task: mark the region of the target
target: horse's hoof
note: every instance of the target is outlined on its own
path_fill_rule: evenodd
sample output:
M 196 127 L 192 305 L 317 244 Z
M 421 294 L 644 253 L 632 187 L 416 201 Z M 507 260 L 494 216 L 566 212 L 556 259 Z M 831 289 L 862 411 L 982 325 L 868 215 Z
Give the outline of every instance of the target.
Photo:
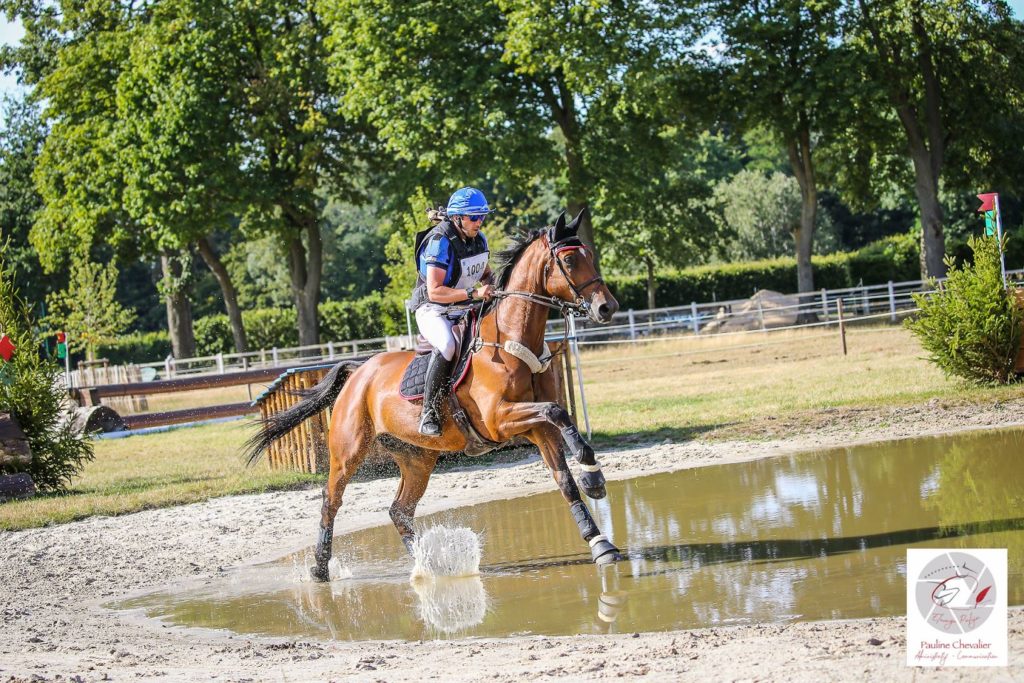
M 310 568 L 310 575 L 315 582 L 329 582 L 329 570 L 326 566 L 322 567 L 318 566 L 314 566 Z
M 594 472 L 581 472 L 579 479 L 580 485 L 583 489 L 586 495 L 592 499 L 603 499 L 606 495 L 605 478 L 602 472 L 599 470 Z
M 591 548 L 593 561 L 599 565 L 608 564 L 625 560 L 618 548 L 608 541 L 602 538 L 595 543 L 592 543 Z

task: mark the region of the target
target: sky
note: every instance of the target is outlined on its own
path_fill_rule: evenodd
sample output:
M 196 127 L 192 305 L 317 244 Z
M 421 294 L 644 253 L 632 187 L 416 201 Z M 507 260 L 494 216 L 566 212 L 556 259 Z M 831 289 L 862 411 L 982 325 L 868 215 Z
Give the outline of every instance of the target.
M 6 17 L 0 16 L 0 44 L 16 44 L 24 33 L 20 23 L 7 21 Z M 17 93 L 16 79 L 9 75 L 0 75 L 0 95 Z M 1024 0 L 1009 0 L 1008 2 L 1016 18 L 1024 18 Z M 0 114 L 0 127 L 2 127 L 2 114 Z

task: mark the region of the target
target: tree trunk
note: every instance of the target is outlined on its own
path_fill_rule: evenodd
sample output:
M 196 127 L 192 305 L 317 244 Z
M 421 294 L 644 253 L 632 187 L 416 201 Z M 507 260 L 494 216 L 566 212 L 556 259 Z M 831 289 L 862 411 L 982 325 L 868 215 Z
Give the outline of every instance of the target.
M 310 346 L 319 344 L 319 325 L 318 308 L 322 270 L 322 242 L 316 217 L 311 216 L 303 216 L 301 231 L 295 231 L 287 244 L 288 250 L 292 292 L 297 312 L 297 323 L 300 346 Z M 303 243 L 302 234 L 305 234 L 307 244 Z
M 648 309 L 652 309 L 656 308 L 656 287 L 654 263 L 650 257 L 644 259 L 647 272 L 647 301 Z
M 796 250 L 798 293 L 814 292 L 814 281 L 811 257 L 813 246 L 813 235 L 816 222 L 817 200 L 816 180 L 812 154 L 810 146 L 810 129 L 806 122 L 806 118 L 802 112 L 799 116 L 801 124 L 796 136 L 787 140 L 787 152 L 801 191 L 801 211 L 800 222 L 794 231 L 794 239 Z M 801 296 L 801 308 L 797 318 L 797 324 L 818 320 L 816 313 L 804 310 L 810 299 Z
M 915 194 L 919 204 L 919 211 L 922 230 L 921 238 L 920 257 L 921 279 L 944 277 L 946 273 L 943 221 L 943 212 L 938 196 L 938 176 L 931 173 L 927 150 L 912 151 L 915 170 Z
M 942 121 L 943 98 L 929 32 L 925 24 L 919 3 L 912 3 L 910 15 L 911 28 L 917 49 L 913 51 L 916 64 L 912 65 L 898 46 L 894 47 L 883 38 L 880 25 L 875 19 L 872 6 L 865 0 L 858 0 L 862 16 L 871 35 L 873 44 L 878 51 L 888 95 L 900 120 L 907 138 L 909 151 L 915 170 L 915 192 L 919 205 L 922 230 L 920 263 L 922 280 L 931 277 L 941 277 L 946 274 L 942 208 L 938 200 L 938 187 L 944 160 L 944 150 L 947 142 Z M 923 89 L 922 97 L 916 101 L 907 84 L 917 80 L 906 75 L 915 70 Z
M 201 237 L 196 243 L 200 254 L 219 284 L 227 313 L 231 326 L 235 349 L 237 353 L 243 353 L 248 350 L 245 330 L 237 298 L 237 292 L 231 280 L 228 272 L 214 250 L 212 245 L 206 237 Z
M 175 358 L 186 358 L 195 357 L 196 351 L 191 304 L 187 294 L 181 261 L 163 253 L 161 257 L 161 265 L 164 278 L 162 285 L 165 298 L 168 328 L 172 346 L 172 353 Z

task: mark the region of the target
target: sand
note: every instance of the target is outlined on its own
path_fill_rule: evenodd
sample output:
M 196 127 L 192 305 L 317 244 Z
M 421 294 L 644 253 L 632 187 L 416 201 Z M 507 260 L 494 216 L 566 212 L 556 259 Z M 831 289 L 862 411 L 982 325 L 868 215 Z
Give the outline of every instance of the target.
M 311 642 L 242 636 L 164 626 L 101 607 L 122 595 L 185 580 L 213 577 L 227 568 L 269 560 L 314 543 L 320 500 L 318 489 L 218 498 L 204 503 L 87 520 L 43 529 L 0 533 L 0 610 L 0 680 L 192 680 L 249 681 L 348 680 L 367 681 L 663 680 L 1021 680 L 1024 676 L 1024 609 L 1010 609 L 1010 667 L 989 669 L 913 669 L 905 666 L 905 619 L 897 618 L 742 626 L 671 632 L 597 636 L 467 639 L 448 642 Z M 935 402 L 901 409 L 822 411 L 790 429 L 765 430 L 768 440 L 757 442 L 719 440 L 648 444 L 625 450 L 599 453 L 607 478 L 616 479 L 711 464 L 745 461 L 809 449 L 886 439 L 1024 424 L 1024 401 L 978 405 Z M 418 512 L 424 514 L 495 498 L 553 490 L 553 482 L 536 455 L 517 463 L 439 473 L 433 478 Z M 385 523 L 396 484 L 392 478 L 352 483 L 335 527 L 338 534 Z

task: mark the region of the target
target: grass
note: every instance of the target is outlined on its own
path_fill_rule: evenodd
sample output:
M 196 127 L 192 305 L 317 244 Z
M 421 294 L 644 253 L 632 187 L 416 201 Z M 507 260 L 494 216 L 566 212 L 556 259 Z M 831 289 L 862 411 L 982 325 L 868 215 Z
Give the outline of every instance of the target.
M 243 422 L 229 422 L 96 442 L 95 457 L 74 481 L 69 493 L 61 496 L 47 495 L 0 505 L 0 529 L 10 530 L 66 522 L 94 515 L 116 515 L 150 508 L 194 502 L 218 496 L 291 488 L 319 481 L 323 477 L 289 472 L 272 472 L 264 461 L 251 468 L 246 467 L 238 452 L 248 433 Z
M 764 438 L 757 425 L 766 415 L 798 422 L 800 415 L 831 408 L 875 408 L 920 404 L 936 398 L 983 402 L 1024 397 L 1024 384 L 1006 387 L 975 387 L 946 379 L 939 370 L 921 358 L 922 352 L 913 337 L 900 327 L 852 328 L 848 333 L 849 354 L 843 357 L 836 331 L 810 330 L 658 341 L 641 344 L 586 347 L 583 368 L 595 441 L 602 446 L 665 438 L 680 439 L 717 431 L 731 438 Z M 218 496 L 310 485 L 323 477 L 269 471 L 265 461 L 248 469 L 238 455 L 248 432 L 244 422 L 229 422 L 96 443 L 96 457 L 74 482 L 67 496 L 46 496 L 0 505 L 0 529 L 19 529 L 69 521 L 97 514 L 114 515 L 150 508 L 192 502 Z

